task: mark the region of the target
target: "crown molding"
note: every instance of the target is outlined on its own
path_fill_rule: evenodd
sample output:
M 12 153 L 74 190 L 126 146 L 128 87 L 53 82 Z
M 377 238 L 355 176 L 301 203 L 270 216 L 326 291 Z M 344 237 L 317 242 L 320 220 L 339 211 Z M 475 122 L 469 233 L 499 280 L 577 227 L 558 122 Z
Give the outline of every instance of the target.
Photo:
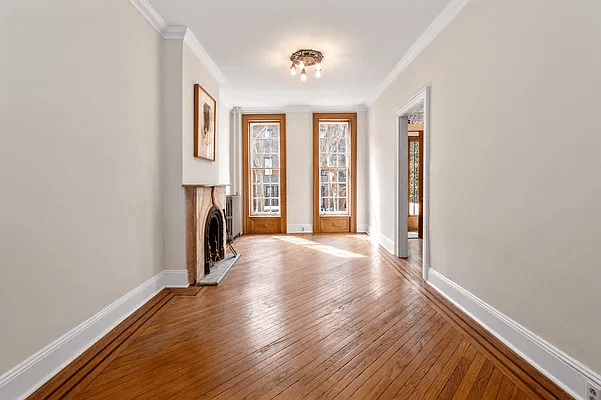
M 190 29 L 187 29 L 184 36 L 184 42 L 189 46 L 192 51 L 211 73 L 214 77 L 219 83 L 221 85 L 225 84 L 227 81 L 225 77 L 219 68 L 212 59 L 194 35 Z
M 470 0 L 452 0 L 448 5 L 437 17 L 421 36 L 417 40 L 411 47 L 379 86 L 369 100 L 368 107 L 371 107 L 375 102 L 383 93 L 408 67 L 417 57 L 438 35 L 461 11 Z
M 313 112 L 363 112 L 367 111 L 367 107 L 364 105 L 354 105 L 352 106 L 336 106 L 332 107 L 322 106 L 289 106 L 269 108 L 263 107 L 240 107 L 242 113 L 251 114 L 278 113 L 290 113 Z
M 191 30 L 185 26 L 177 25 L 168 26 L 164 19 L 161 16 L 147 0 L 128 0 L 162 37 L 167 40 L 183 40 L 189 46 L 192 51 L 207 68 L 219 83 L 221 85 L 225 84 L 227 81 L 224 75 L 194 35 Z
M 158 33 L 162 35 L 165 30 L 167 29 L 167 25 L 165 21 L 161 16 L 147 0 L 128 0 L 140 13 L 150 24 Z
M 187 26 L 172 25 L 167 27 L 163 30 L 162 35 L 163 39 L 168 40 L 183 40 L 188 30 Z

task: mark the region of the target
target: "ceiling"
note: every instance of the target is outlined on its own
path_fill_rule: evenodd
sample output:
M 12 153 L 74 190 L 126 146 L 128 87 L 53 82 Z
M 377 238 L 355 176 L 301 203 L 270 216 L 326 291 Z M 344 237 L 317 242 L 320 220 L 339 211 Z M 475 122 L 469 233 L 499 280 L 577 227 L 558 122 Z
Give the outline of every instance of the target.
M 360 107 L 365 105 L 398 62 L 447 5 L 451 0 L 318 0 L 290 1 L 286 0 L 224 1 L 172 0 L 149 0 L 168 25 L 187 25 L 228 80 L 222 86 L 222 94 L 231 106 L 272 109 L 288 107 Z M 310 48 L 322 51 L 324 55 L 322 77 L 318 80 L 310 69 L 306 83 L 301 81 L 298 74 L 294 77 L 289 74 L 290 55 L 300 48 Z

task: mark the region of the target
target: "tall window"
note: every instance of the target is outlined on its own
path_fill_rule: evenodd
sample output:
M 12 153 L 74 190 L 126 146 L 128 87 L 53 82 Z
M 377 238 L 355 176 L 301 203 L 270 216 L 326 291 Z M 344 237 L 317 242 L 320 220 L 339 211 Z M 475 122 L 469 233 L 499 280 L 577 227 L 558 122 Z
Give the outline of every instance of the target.
M 280 126 L 278 122 L 268 123 L 250 123 L 250 144 L 252 195 L 250 207 L 251 211 L 251 216 L 259 216 L 280 215 L 280 206 L 281 202 L 280 195 Z
M 357 113 L 313 113 L 313 232 L 327 232 L 331 233 L 356 232 L 356 187 Z
M 335 122 L 319 122 L 319 172 L 320 178 L 319 201 L 320 206 L 319 211 L 320 215 L 349 215 L 349 209 L 348 182 L 350 163 L 350 144 L 349 121 Z

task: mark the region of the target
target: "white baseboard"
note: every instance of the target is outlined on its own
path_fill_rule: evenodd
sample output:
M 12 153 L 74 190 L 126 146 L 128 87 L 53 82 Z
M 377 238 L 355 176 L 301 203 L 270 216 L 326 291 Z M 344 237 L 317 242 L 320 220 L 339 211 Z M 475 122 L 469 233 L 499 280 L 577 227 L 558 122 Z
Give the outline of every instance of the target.
M 388 251 L 389 253 L 394 255 L 394 241 L 386 236 L 382 234 L 371 226 L 368 225 L 366 230 L 369 235 L 378 243 Z
M 164 270 L 158 275 L 162 275 L 161 279 L 163 284 L 163 288 L 186 288 L 189 286 L 188 277 L 188 272 L 185 268 L 184 270 Z
M 508 317 L 433 269 L 429 269 L 428 283 L 492 334 L 571 395 L 577 399 L 585 399 L 586 387 L 587 380 L 601 387 L 601 376 L 555 347 L 546 341 Z
M 287 233 L 312 233 L 312 224 L 288 224 L 287 227 Z
M 188 287 L 187 270 L 160 271 L 161 272 L 134 289 L 93 316 L 57 339 L 0 377 L 0 399 L 24 399 L 32 393 L 111 330 L 163 289 L 167 287 Z
M 287 227 L 287 233 L 312 233 L 312 224 L 288 224 Z M 365 233 L 368 232 L 368 225 L 366 224 L 358 224 L 357 228 L 357 232 Z

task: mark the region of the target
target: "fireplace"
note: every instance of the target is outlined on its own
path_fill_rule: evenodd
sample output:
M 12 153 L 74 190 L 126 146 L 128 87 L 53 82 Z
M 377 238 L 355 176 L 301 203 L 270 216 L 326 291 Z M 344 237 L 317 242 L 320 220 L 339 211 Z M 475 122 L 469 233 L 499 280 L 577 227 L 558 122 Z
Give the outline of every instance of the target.
M 190 284 L 195 284 L 208 275 L 213 265 L 226 257 L 225 248 L 226 244 L 226 229 L 223 209 L 226 205 L 226 185 L 202 185 L 184 185 L 186 190 L 186 245 L 188 278 Z
M 224 237 L 223 233 L 224 229 L 224 218 L 221 210 L 217 206 L 213 205 L 207 216 L 205 229 L 204 242 L 204 271 L 205 275 L 209 274 L 211 269 L 215 264 L 217 262 L 225 258 L 225 252 Z

